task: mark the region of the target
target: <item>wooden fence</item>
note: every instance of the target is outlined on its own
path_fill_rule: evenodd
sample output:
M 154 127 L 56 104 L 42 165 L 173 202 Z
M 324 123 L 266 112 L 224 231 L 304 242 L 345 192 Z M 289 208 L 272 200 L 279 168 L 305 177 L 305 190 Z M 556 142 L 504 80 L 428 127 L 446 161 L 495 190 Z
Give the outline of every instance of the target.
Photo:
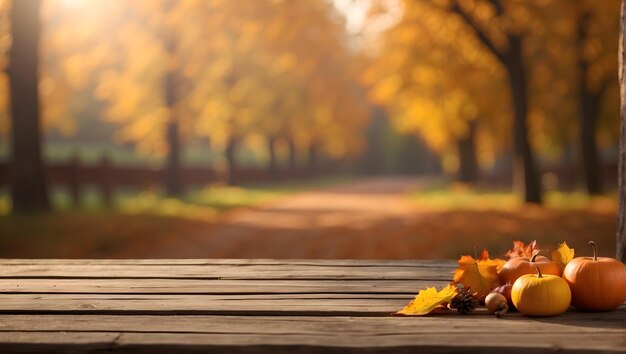
M 46 178 L 51 186 L 67 188 L 74 203 L 79 204 L 86 187 L 96 188 L 105 205 L 111 205 L 115 190 L 132 188 L 137 189 L 148 189 L 163 185 L 165 180 L 165 170 L 161 168 L 152 168 L 144 166 L 134 166 L 114 165 L 106 155 L 94 164 L 83 164 L 79 159 L 75 158 L 65 162 L 47 163 L 46 168 Z M 239 184 L 249 184 L 304 179 L 328 174 L 339 170 L 338 166 L 328 164 L 312 170 L 308 168 L 285 169 L 276 169 L 273 174 L 268 168 L 239 168 L 235 170 L 233 178 L 229 179 L 225 172 L 221 173 L 212 167 L 184 167 L 181 172 L 182 184 L 186 187 L 203 186 L 216 183 L 225 183 L 229 180 L 235 180 Z M 580 170 L 575 167 L 559 166 L 554 166 L 541 170 L 544 175 L 548 173 L 552 175 L 552 181 L 557 183 L 549 189 L 570 190 L 583 186 L 584 178 Z M 511 183 L 511 171 L 496 173 L 486 173 L 481 176 L 481 183 L 492 187 L 508 187 Z M 610 189 L 616 186 L 617 176 L 617 167 L 614 163 L 603 167 L 603 176 L 606 186 Z M 0 160 L 0 186 L 7 186 L 10 182 L 10 163 Z
M 45 167 L 46 178 L 49 184 L 55 187 L 59 186 L 67 188 L 74 203 L 78 204 L 86 187 L 96 187 L 105 205 L 111 205 L 115 190 L 125 188 L 146 189 L 164 185 L 166 171 L 162 168 L 154 168 L 143 166 L 126 166 L 113 164 L 110 159 L 105 156 L 94 164 L 84 164 L 77 157 L 68 161 L 47 163 Z M 237 184 L 250 184 L 280 181 L 304 179 L 328 174 L 334 170 L 331 165 L 317 167 L 314 171 L 308 168 L 282 169 L 276 169 L 273 174 L 269 169 L 244 167 L 237 168 L 231 178 L 224 172 L 222 173 L 211 167 L 183 167 L 181 173 L 182 184 L 186 187 L 203 186 L 216 183 L 226 183 L 230 180 L 235 180 Z M 0 160 L 0 186 L 7 186 L 10 182 L 10 162 Z

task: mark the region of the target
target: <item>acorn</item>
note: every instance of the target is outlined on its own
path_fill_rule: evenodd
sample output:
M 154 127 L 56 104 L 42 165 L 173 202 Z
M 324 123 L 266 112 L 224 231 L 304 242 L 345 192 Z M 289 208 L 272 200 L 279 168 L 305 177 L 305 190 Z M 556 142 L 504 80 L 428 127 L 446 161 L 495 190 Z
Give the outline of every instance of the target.
M 489 313 L 495 314 L 498 318 L 503 315 L 508 311 L 509 307 L 505 296 L 497 292 L 489 293 L 485 299 L 485 304 L 487 308 Z

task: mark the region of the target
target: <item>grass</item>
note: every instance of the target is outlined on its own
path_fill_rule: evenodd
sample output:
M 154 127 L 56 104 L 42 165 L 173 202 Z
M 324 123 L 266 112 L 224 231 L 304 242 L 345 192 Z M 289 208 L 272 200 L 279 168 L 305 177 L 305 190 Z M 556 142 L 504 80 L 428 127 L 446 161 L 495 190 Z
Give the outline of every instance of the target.
M 493 209 L 510 210 L 520 207 L 523 203 L 519 196 L 507 190 L 473 188 L 467 185 L 459 183 L 438 183 L 426 188 L 413 192 L 411 196 L 412 201 L 422 207 L 434 210 L 457 210 L 461 209 L 484 210 Z M 567 210 L 577 210 L 590 208 L 596 210 L 611 210 L 615 209 L 617 202 L 616 192 L 611 192 L 604 195 L 590 197 L 585 192 L 577 190 L 568 192 L 560 191 L 549 191 L 544 194 L 544 207 L 552 209 Z
M 43 156 L 47 162 L 65 162 L 78 155 L 82 162 L 86 164 L 97 164 L 105 153 L 114 163 L 125 165 L 138 165 L 157 166 L 163 164 L 163 157 L 152 154 L 143 153 L 139 152 L 131 146 L 101 143 L 71 142 L 46 142 L 43 147 Z M 183 151 L 182 160 L 186 166 L 212 166 L 222 158 L 221 152 L 198 144 L 191 144 Z M 256 153 L 245 146 L 241 146 L 237 153 L 237 159 L 240 165 L 244 167 L 260 166 L 264 164 Z M 10 148 L 8 143 L 0 141 L 0 161 L 8 160 L 10 156 Z
M 180 199 L 164 197 L 161 193 L 150 191 L 142 192 L 137 195 L 118 198 L 117 204 L 120 212 L 135 214 L 149 214 L 180 217 L 189 219 L 202 220 L 210 219 L 220 213 L 234 208 L 251 207 L 268 202 L 277 198 L 302 191 L 319 188 L 347 181 L 348 177 L 327 177 L 320 179 L 269 184 L 245 186 L 241 187 L 225 186 L 214 186 L 193 190 Z
M 116 193 L 113 208 L 109 209 L 104 207 L 96 190 L 88 187 L 84 192 L 80 208 L 75 208 L 69 195 L 65 189 L 54 188 L 51 193 L 51 202 L 55 211 L 59 212 L 145 214 L 172 216 L 191 219 L 206 219 L 228 210 L 236 208 L 251 207 L 267 202 L 279 197 L 299 192 L 328 186 L 348 181 L 349 176 L 331 176 L 307 180 L 239 186 L 213 185 L 201 188 L 188 189 L 183 197 L 177 198 L 167 197 L 161 190 L 147 190 L 143 191 L 129 190 L 121 190 Z M 11 207 L 7 189 L 0 191 L 0 216 L 9 214 Z
M 0 257 L 59 258 L 91 257 L 141 257 L 142 253 L 155 248 L 166 249 L 185 242 L 185 238 L 206 232 L 214 223 L 216 216 L 233 209 L 253 207 L 291 194 L 341 183 L 348 181 L 350 177 L 338 176 L 301 181 L 236 187 L 226 186 L 214 186 L 189 190 L 185 196 L 179 199 L 166 197 L 159 191 L 122 191 L 116 195 L 114 208 L 109 209 L 102 207 L 96 191 L 87 190 L 81 208 L 73 208 L 67 193 L 62 190 L 54 190 L 51 197 L 55 212 L 39 215 L 9 215 L 10 201 L 4 190 L 0 192 Z M 169 257 L 166 253 L 158 257 Z

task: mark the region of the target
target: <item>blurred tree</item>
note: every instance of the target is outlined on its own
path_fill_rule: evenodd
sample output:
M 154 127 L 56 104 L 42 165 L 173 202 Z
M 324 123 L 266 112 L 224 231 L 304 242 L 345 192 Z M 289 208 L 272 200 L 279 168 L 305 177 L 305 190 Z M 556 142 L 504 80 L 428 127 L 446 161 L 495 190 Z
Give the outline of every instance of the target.
M 44 211 L 50 208 L 47 193 L 47 185 L 41 155 L 41 126 L 40 122 L 38 85 L 39 62 L 40 10 L 41 4 L 40 0 L 22 0 L 11 3 L 11 45 L 8 70 L 10 88 L 12 159 L 11 197 L 14 212 Z
M 361 132 L 368 119 L 365 100 L 356 79 L 357 69 L 348 42 L 343 20 L 327 0 L 302 2 L 265 0 L 254 1 L 200 0 L 171 1 L 167 0 L 69 2 L 49 0 L 45 2 L 44 52 L 41 84 L 45 123 L 69 135 L 77 132 L 76 120 L 87 109 L 117 126 L 116 141 L 132 143 L 142 152 L 165 156 L 167 191 L 171 194 L 181 193 L 180 173 L 181 155 L 185 144 L 191 140 L 209 138 L 212 148 L 221 149 L 234 183 L 237 151 L 244 144 L 257 153 L 267 151 L 270 171 L 276 175 L 280 156 L 287 156 L 288 163 L 293 169 L 299 157 L 309 153 L 311 164 L 327 155 L 335 159 L 358 152 L 362 146 Z
M 485 2 L 462 2 L 455 0 L 452 4 L 451 10 L 460 16 L 488 51 L 494 55 L 505 69 L 508 78 L 513 106 L 513 146 L 514 182 L 518 189 L 523 190 L 524 202 L 541 203 L 541 186 L 533 152 L 528 137 L 528 103 L 527 72 L 525 66 L 523 47 L 525 36 L 523 29 L 523 13 L 527 13 L 524 8 L 512 3 L 503 4 L 500 0 L 490 0 Z M 473 6 L 464 6 L 468 3 Z
M 162 24 L 162 39 L 165 52 L 166 69 L 164 82 L 165 90 L 165 103 L 168 111 L 168 115 L 165 129 L 166 133 L 167 157 L 165 171 L 166 176 L 165 187 L 166 194 L 173 196 L 179 196 L 183 194 L 183 188 L 181 174 L 181 150 L 180 131 L 178 115 L 176 108 L 179 99 L 181 83 L 180 64 L 180 59 L 177 59 L 177 53 L 178 41 L 174 27 L 177 23 L 172 23 L 170 13 L 174 10 L 175 4 L 175 0 L 167 0 L 163 5 L 162 11 L 165 19 Z
M 626 37 L 626 3 L 622 0 L 620 15 L 619 46 L 618 56 L 619 62 L 619 68 L 618 68 L 621 104 L 620 107 L 620 118 L 621 122 L 618 167 L 618 184 L 619 188 L 616 241 L 616 258 L 626 263 L 626 98 L 626 80 L 624 76 L 626 68 L 626 49 L 625 45 Z
M 489 54 L 475 48 L 481 46 L 472 35 L 464 31 L 460 19 L 450 16 L 446 10 L 425 2 L 404 1 L 402 18 L 383 34 L 383 45 L 364 76 L 365 83 L 371 86 L 371 98 L 385 105 L 389 109 L 397 129 L 403 132 L 418 132 L 431 148 L 443 155 L 444 166 L 448 171 L 457 170 L 460 181 L 475 182 L 478 176 L 479 164 L 488 165 L 493 162 L 497 153 L 506 143 L 503 132 L 507 128 L 506 121 L 500 116 L 508 114 L 508 97 L 502 87 L 506 82 L 504 73 Z
M 602 166 L 599 155 L 597 139 L 599 114 L 602 106 L 602 101 L 610 87 L 616 83 L 613 50 L 607 50 L 611 48 L 615 49 L 615 43 L 617 43 L 618 23 L 616 14 L 619 7 L 619 0 L 599 2 L 585 1 L 577 4 L 576 12 L 577 31 L 575 39 L 578 69 L 579 112 L 580 126 L 580 144 L 582 155 L 582 165 L 585 173 L 587 190 L 589 194 L 599 194 L 603 192 Z
M 206 47 L 209 52 L 203 75 L 206 79 L 195 92 L 202 112 L 196 124 L 198 133 L 208 135 L 214 142 L 226 144 L 228 165 L 234 165 L 234 149 L 237 144 L 258 140 L 257 136 L 264 137 L 268 158 L 269 173 L 275 175 L 278 164 L 276 144 L 287 141 L 290 166 L 295 166 L 298 151 L 309 150 L 309 164 L 314 166 L 320 152 L 336 157 L 356 152 L 360 148 L 361 136 L 347 133 L 363 129 L 367 117 L 364 101 L 359 93 L 355 78 L 356 70 L 350 65 L 352 58 L 345 43 L 345 30 L 340 19 L 333 17 L 332 6 L 324 1 L 295 2 L 262 0 L 249 3 L 244 7 L 237 1 L 219 2 L 210 14 L 211 19 L 206 21 L 214 38 Z
M 595 1 L 582 1 L 574 3 L 562 0 L 551 0 L 529 7 L 533 18 L 532 31 L 527 39 L 526 54 L 529 63 L 531 104 L 529 116 L 534 130 L 535 143 L 546 156 L 562 153 L 564 166 L 578 164 L 589 194 L 601 194 L 603 182 L 600 149 L 615 145 L 617 87 L 615 59 L 613 54 L 616 50 L 618 21 L 617 10 L 619 5 L 617 0 L 599 2 Z
M 8 55 L 11 45 L 10 22 L 10 0 L 0 0 L 0 138 L 5 138 L 9 132 L 9 100 L 10 98 L 8 94 L 9 90 L 8 76 L 6 72 L 9 60 Z

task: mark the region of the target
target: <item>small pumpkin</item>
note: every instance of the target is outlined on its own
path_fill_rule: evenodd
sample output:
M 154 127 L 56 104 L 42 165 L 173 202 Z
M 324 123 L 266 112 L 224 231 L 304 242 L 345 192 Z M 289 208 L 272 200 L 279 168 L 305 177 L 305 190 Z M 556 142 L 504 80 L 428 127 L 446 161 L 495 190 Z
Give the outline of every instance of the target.
M 607 257 L 597 257 L 597 246 L 594 241 L 589 241 L 593 251 L 593 257 L 579 257 L 575 258 L 567 264 L 564 270 L 563 277 L 570 286 L 572 293 L 572 305 L 580 310 L 589 311 L 608 311 L 613 310 L 620 306 L 626 299 L 626 272 L 625 265 L 621 262 L 613 258 Z
M 511 283 L 512 285 L 520 276 L 528 274 L 535 274 L 535 266 L 538 266 L 541 270 L 542 274 L 548 274 L 561 276 L 561 270 L 559 266 L 551 260 L 546 257 L 538 255 L 538 251 L 536 251 L 531 258 L 525 257 L 519 257 L 513 258 L 507 261 L 498 272 L 498 277 L 501 284 Z
M 570 305 L 571 297 L 571 291 L 566 281 L 558 276 L 549 274 L 543 275 L 540 267 L 536 266 L 536 274 L 530 274 L 524 275 L 517 279 L 513 285 L 511 295 L 513 303 L 520 313 L 530 316 L 552 316 L 560 314 L 566 311 Z

